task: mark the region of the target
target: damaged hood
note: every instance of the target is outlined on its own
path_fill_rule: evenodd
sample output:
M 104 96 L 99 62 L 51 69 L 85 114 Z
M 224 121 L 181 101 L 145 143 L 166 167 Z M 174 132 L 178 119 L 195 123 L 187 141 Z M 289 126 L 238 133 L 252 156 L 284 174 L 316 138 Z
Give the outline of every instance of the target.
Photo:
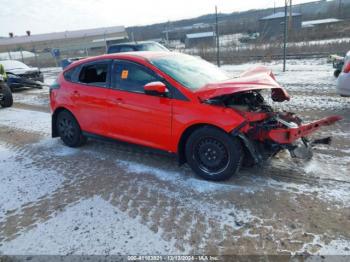
M 290 97 L 284 88 L 277 83 L 273 74 L 271 70 L 265 67 L 261 66 L 247 71 L 242 74 L 238 77 L 223 82 L 215 83 L 208 84 L 194 92 L 202 101 L 225 95 L 243 92 L 253 90 L 271 89 L 271 97 L 274 101 L 278 102 L 289 101 Z
M 11 73 L 16 75 L 20 75 L 36 73 L 39 72 L 39 69 L 34 67 L 32 68 L 18 68 L 6 70 L 7 73 Z

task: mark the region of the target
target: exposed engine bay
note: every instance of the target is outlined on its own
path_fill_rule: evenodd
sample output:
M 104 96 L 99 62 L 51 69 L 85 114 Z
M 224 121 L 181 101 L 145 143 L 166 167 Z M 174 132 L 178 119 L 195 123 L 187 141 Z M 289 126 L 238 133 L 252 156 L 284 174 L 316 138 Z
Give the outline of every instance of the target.
M 238 135 L 243 141 L 254 160 L 256 164 L 276 154 L 281 150 L 286 149 L 290 151 L 292 157 L 307 159 L 312 157 L 311 147 L 317 144 L 328 144 L 331 142 L 330 138 L 318 139 L 310 142 L 307 137 L 321 126 L 330 125 L 341 119 L 338 117 L 331 117 L 323 119 L 307 124 L 303 124 L 301 119 L 295 113 L 274 110 L 272 106 L 266 102 L 260 90 L 248 90 L 250 91 L 240 92 L 213 98 L 206 101 L 209 104 L 231 108 L 246 118 L 248 123 L 238 132 Z
M 207 100 L 208 103 L 227 107 L 241 111 L 246 112 L 274 112 L 271 106 L 267 104 L 264 98 L 259 91 L 255 90 L 250 91 L 221 96 L 213 99 Z

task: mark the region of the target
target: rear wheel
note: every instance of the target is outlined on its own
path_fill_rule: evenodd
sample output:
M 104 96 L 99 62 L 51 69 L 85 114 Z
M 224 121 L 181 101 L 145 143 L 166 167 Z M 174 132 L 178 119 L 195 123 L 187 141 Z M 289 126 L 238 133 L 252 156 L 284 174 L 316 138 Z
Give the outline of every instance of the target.
M 69 112 L 67 111 L 63 111 L 58 114 L 56 125 L 58 132 L 59 135 L 64 143 L 70 147 L 78 147 L 84 144 L 87 140 L 85 136 L 83 136 L 81 129 L 77 121 L 73 115 Z
M 4 83 L 0 83 L 1 87 L 0 85 L 1 95 L 2 95 L 0 99 L 0 105 L 3 107 L 11 107 L 13 104 L 13 98 L 11 90 L 8 86 L 8 85 Z
M 193 132 L 188 139 L 186 146 L 186 154 L 187 162 L 195 173 L 204 178 L 209 180 L 218 181 L 229 179 L 232 176 L 237 173 L 241 165 L 242 159 L 242 147 L 240 141 L 236 138 L 230 136 L 226 133 L 213 127 L 203 127 Z

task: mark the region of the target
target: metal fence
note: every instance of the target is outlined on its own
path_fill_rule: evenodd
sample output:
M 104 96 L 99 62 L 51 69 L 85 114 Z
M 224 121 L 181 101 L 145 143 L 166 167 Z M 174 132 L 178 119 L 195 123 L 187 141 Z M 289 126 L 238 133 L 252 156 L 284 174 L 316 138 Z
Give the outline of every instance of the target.
M 220 46 L 220 62 L 223 64 L 230 64 L 241 63 L 256 60 L 261 60 L 266 61 L 278 59 L 282 59 L 283 51 L 283 42 L 281 38 L 270 42 L 264 42 L 247 35 L 238 34 L 220 36 L 219 42 Z M 90 46 L 86 43 L 80 43 L 82 44 L 59 49 L 59 54 L 55 54 L 55 46 L 50 47 L 43 50 L 39 50 L 34 47 L 29 50 L 22 50 L 15 47 L 7 52 L 0 54 L 0 60 L 11 59 L 22 61 L 28 65 L 38 67 L 57 67 L 61 66 L 61 60 L 66 58 L 85 57 L 100 55 L 106 53 L 106 47 L 98 47 Z M 336 53 L 343 56 L 350 48 L 350 38 L 345 38 L 342 40 L 321 40 L 298 42 L 288 42 L 287 58 L 292 59 L 316 57 L 326 57 L 330 54 Z M 185 44 L 179 41 L 172 41 L 167 43 L 171 50 L 198 56 L 217 64 L 217 54 L 216 39 L 213 38 L 214 45 L 209 46 L 204 44 L 190 49 L 185 49 Z

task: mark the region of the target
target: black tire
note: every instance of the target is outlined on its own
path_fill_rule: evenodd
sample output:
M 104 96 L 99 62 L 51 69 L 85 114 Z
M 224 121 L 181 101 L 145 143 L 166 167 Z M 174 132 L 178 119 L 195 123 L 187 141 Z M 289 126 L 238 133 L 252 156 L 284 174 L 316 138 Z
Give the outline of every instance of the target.
M 243 155 L 242 146 L 238 138 L 233 137 L 226 133 L 214 127 L 204 127 L 194 131 L 187 140 L 185 151 L 187 161 L 189 165 L 196 174 L 207 180 L 220 181 L 227 180 L 237 173 L 241 166 Z
M 85 136 L 83 136 L 81 129 L 77 121 L 73 115 L 70 112 L 66 111 L 61 111 L 58 115 L 57 117 L 56 126 L 58 133 L 60 137 L 65 144 L 70 147 L 79 147 L 86 143 L 87 140 Z
M 341 72 L 342 71 L 338 69 L 334 71 L 334 77 L 337 78 L 338 78 Z
M 11 90 L 8 86 L 8 85 L 4 83 L 0 83 L 1 86 L 0 87 L 2 95 L 3 95 L 1 100 L 0 101 L 0 105 L 3 107 L 11 107 L 13 104 L 13 98 Z

